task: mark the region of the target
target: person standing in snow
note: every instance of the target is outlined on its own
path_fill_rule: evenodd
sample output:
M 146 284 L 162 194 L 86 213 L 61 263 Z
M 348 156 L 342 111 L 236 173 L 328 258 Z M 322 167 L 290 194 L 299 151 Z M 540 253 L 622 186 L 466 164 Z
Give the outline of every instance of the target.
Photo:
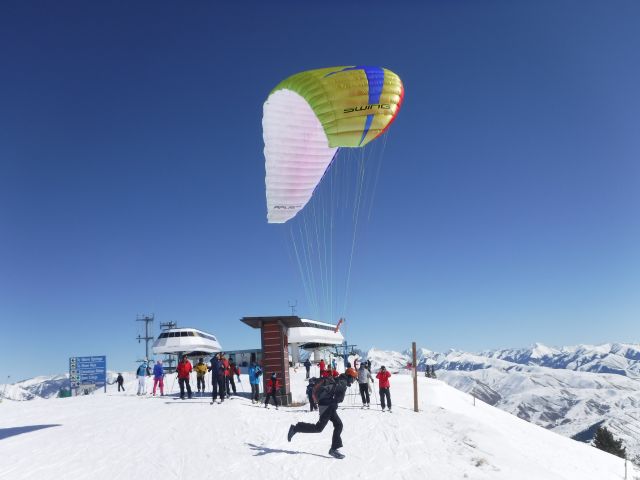
M 266 389 L 265 404 L 265 408 L 268 408 L 269 398 L 273 398 L 274 403 L 277 410 L 279 406 L 279 403 L 276 395 L 281 386 L 280 380 L 276 378 L 277 376 L 276 372 L 272 372 L 270 379 L 267 382 Z
M 225 356 L 224 352 L 220 352 L 220 362 L 223 367 L 224 373 L 224 387 L 225 393 L 227 397 L 230 397 L 229 381 L 228 378 L 230 373 L 229 362 L 229 361 Z
M 370 404 L 369 387 L 369 380 L 373 383 L 373 378 L 362 362 L 358 371 L 358 377 L 359 389 L 363 405 L 363 407 L 369 408 Z
M 367 368 L 367 369 L 371 374 L 371 362 L 372 361 L 368 360 L 364 362 L 365 364 L 365 368 Z
M 204 363 L 203 358 L 199 358 L 199 361 L 194 368 L 195 372 L 196 372 L 197 388 L 198 393 L 202 392 L 203 394 L 205 391 L 205 376 L 208 371 L 207 365 Z
M 326 365 L 324 361 L 324 359 L 321 359 L 319 363 L 320 377 L 324 377 L 325 376 L 324 373 L 326 369 Z
M 124 380 L 122 375 L 123 374 L 119 373 L 118 374 L 116 381 L 118 385 L 118 391 L 119 393 L 122 388 L 122 391 L 125 391 L 123 384 Z
M 193 368 L 186 355 L 183 355 L 181 362 L 178 365 L 176 369 L 177 373 L 180 390 L 180 398 L 183 399 L 185 398 L 185 387 L 189 399 L 193 398 L 192 397 L 192 393 L 190 385 L 190 373 L 192 372 Z
M 234 395 L 237 393 L 234 379 L 234 375 L 237 377 L 238 381 L 240 380 L 239 375 L 239 370 L 236 365 L 234 360 L 230 358 L 228 364 L 227 387 L 227 391 L 229 396 L 232 390 Z
M 307 381 L 310 377 L 310 371 L 311 363 L 309 359 L 310 358 L 307 358 L 304 363 L 304 364 L 306 371 L 306 379 Z
M 348 368 L 345 373 L 338 376 L 337 378 L 329 377 L 319 380 L 314 389 L 314 396 L 319 406 L 320 418 L 316 424 L 301 422 L 290 426 L 287 437 L 289 443 L 296 433 L 318 433 L 322 431 L 330 420 L 333 423 L 334 429 L 332 437 L 332 443 L 328 454 L 341 460 L 345 456 L 337 450 L 343 446 L 341 435 L 343 425 L 337 413 L 338 404 L 343 401 L 347 390 L 353 382 L 358 376 L 357 372 L 352 368 Z
M 138 386 L 137 395 L 146 395 L 146 378 L 148 371 L 148 366 L 146 362 L 140 364 L 137 370 L 136 375 L 138 382 Z
M 153 369 L 154 381 L 152 393 L 154 397 L 156 394 L 156 389 L 159 384 L 161 396 L 165 395 L 164 394 L 164 369 L 161 360 L 158 360 Z
M 262 373 L 260 366 L 253 359 L 248 370 L 250 384 L 251 386 L 251 395 L 252 403 L 259 403 L 259 388 L 260 380 Z
M 318 410 L 318 407 L 313 397 L 313 389 L 315 385 L 319 380 L 319 379 L 314 377 L 309 379 L 309 382 L 306 388 L 306 392 L 309 402 L 310 407 L 310 411 Z
M 214 404 L 219 394 L 221 404 L 224 400 L 225 396 L 225 371 L 223 363 L 221 361 L 221 353 L 219 353 L 212 357 L 209 369 L 212 373 L 212 400 L 211 404 Z
M 382 411 L 386 410 L 385 409 L 385 399 L 389 409 L 390 413 L 391 411 L 390 384 L 389 380 L 391 373 L 386 370 L 385 366 L 381 366 L 380 370 L 376 376 L 379 382 L 379 387 L 380 399 Z

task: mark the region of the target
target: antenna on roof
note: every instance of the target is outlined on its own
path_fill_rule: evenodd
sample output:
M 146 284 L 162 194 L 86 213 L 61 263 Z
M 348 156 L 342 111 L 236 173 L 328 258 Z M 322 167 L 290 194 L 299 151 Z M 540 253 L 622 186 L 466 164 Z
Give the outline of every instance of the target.
M 160 325 L 161 330 L 167 330 L 177 328 L 177 322 L 171 321 L 167 322 L 161 322 Z
M 290 309 L 291 307 L 291 315 L 294 316 L 295 314 L 295 308 L 297 305 L 297 300 L 295 300 L 295 302 L 292 306 L 291 302 L 288 301 L 288 305 Z

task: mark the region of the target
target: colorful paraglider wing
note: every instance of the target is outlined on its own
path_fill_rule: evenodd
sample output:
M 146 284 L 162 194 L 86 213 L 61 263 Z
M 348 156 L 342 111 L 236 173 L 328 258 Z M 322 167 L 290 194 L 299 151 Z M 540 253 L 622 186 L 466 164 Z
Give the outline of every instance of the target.
M 298 73 L 281 82 L 271 93 L 263 107 L 263 131 L 266 174 L 265 180 L 269 223 L 283 223 L 292 218 L 307 204 L 320 180 L 340 147 L 362 147 L 385 131 L 396 117 L 403 99 L 403 85 L 396 74 L 384 68 L 351 66 L 320 69 Z

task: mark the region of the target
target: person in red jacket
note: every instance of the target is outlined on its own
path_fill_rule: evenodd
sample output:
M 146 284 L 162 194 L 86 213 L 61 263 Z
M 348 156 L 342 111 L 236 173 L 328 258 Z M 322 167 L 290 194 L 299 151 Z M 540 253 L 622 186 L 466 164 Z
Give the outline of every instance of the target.
M 265 408 L 269 408 L 268 407 L 269 398 L 273 397 L 274 404 L 278 410 L 279 404 L 276 395 L 281 386 L 281 383 L 277 376 L 276 372 L 272 372 L 270 379 L 267 381 L 266 388 L 265 404 Z
M 227 371 L 228 373 L 226 376 L 226 384 L 229 397 L 232 390 L 234 395 L 236 395 L 236 385 L 234 379 L 234 374 L 240 382 L 240 371 L 236 364 L 234 360 L 230 358 L 228 362 L 229 367 Z
M 180 398 L 183 399 L 185 398 L 184 393 L 186 387 L 187 394 L 189 399 L 192 398 L 192 394 L 189 381 L 190 374 L 193 369 L 191 364 L 188 359 L 186 355 L 183 355 L 181 362 L 178 365 L 176 369 L 177 373 L 180 390 Z
M 229 398 L 231 394 L 229 382 L 230 372 L 230 366 L 229 361 L 225 356 L 224 352 L 221 353 L 220 361 L 222 366 L 224 370 L 224 375 L 225 381 L 224 379 L 225 390 L 227 398 Z
M 392 407 L 390 395 L 390 384 L 389 380 L 391 373 L 386 370 L 385 366 L 381 366 L 381 370 L 377 373 L 376 377 L 379 381 L 379 389 L 381 406 L 383 412 L 385 409 L 385 398 L 390 412 Z
M 320 377 L 322 377 L 326 376 L 324 374 L 326 367 L 326 363 L 325 365 L 324 359 L 321 359 L 319 363 Z

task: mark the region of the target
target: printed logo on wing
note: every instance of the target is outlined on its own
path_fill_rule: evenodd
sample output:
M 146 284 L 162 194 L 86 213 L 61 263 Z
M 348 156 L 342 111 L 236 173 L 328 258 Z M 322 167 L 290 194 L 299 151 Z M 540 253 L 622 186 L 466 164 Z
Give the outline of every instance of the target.
M 381 67 L 359 66 L 347 67 L 337 71 L 329 73 L 325 77 L 348 71 L 363 70 L 366 76 L 368 85 L 369 99 L 368 105 L 357 107 L 353 109 L 345 109 L 344 113 L 350 113 L 356 111 L 368 110 L 377 107 L 386 109 L 391 107 L 387 104 L 379 104 L 380 99 L 384 83 L 384 71 Z M 372 114 L 366 117 L 363 133 L 359 143 L 360 146 L 370 130 L 374 115 Z

